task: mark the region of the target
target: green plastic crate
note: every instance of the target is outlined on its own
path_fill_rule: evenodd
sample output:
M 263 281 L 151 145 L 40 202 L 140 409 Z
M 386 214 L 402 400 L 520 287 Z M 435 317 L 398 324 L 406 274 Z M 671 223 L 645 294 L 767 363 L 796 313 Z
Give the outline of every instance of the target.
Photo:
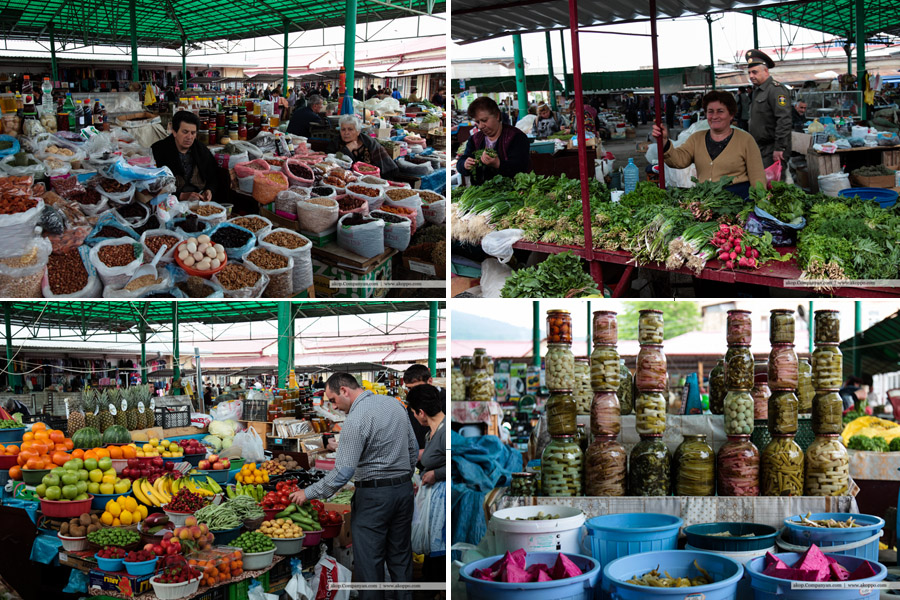
M 811 418 L 798 418 L 798 428 L 794 438 L 796 442 L 804 452 L 815 439 L 815 435 L 812 430 L 812 422 Z M 757 419 L 751 437 L 751 442 L 762 452 L 771 440 L 772 437 L 768 429 L 768 421 L 765 419 Z
M 253 579 L 246 579 L 229 585 L 227 589 L 227 600 L 245 600 L 248 596 L 250 583 Z

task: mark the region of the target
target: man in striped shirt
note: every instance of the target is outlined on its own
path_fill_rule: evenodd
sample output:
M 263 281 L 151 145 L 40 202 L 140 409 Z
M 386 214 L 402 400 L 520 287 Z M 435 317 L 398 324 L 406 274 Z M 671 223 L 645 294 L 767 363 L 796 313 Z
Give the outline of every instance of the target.
M 418 458 L 419 447 L 405 409 L 395 398 L 376 395 L 362 388 L 353 376 L 346 373 L 336 373 L 326 381 L 325 397 L 348 415 L 342 427 L 334 469 L 319 481 L 290 496 L 293 503 L 302 504 L 308 499 L 325 499 L 333 495 L 354 476 L 356 489 L 351 504 L 355 580 L 363 582 L 383 582 L 385 563 L 392 582 L 408 582 L 412 580 L 411 534 L 414 505 L 412 478 Z M 382 600 L 384 592 L 360 590 L 360 600 Z M 411 591 L 401 591 L 396 594 L 398 600 L 411 599 Z M 336 449 L 332 440 L 328 449 Z

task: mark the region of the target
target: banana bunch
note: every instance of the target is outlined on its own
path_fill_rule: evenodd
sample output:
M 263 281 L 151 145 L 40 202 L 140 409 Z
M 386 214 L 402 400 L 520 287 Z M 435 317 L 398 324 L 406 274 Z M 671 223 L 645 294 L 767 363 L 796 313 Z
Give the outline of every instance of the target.
M 182 488 L 186 488 L 190 491 L 202 496 L 212 496 L 222 491 L 217 483 L 210 479 L 206 482 L 199 483 L 188 477 L 176 479 L 167 474 L 158 478 L 152 484 L 145 478 L 141 478 L 135 481 L 132 486 L 134 494 L 140 502 L 148 506 L 160 507 L 170 502 L 175 494 Z

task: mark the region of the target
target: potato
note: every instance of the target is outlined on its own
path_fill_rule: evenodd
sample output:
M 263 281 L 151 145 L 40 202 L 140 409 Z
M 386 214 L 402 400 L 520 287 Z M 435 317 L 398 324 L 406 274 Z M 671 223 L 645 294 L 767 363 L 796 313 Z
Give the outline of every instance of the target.
M 70 527 L 68 522 L 63 522 L 60 527 L 59 533 L 64 536 L 68 536 L 69 528 Z
M 85 527 L 91 524 L 92 522 L 91 516 L 87 513 L 84 513 L 79 517 L 80 525 L 85 526 Z
M 86 533 L 91 533 L 95 531 L 100 531 L 101 527 L 99 523 L 94 523 L 87 527 L 87 529 Z
M 70 537 L 85 537 L 86 533 L 85 527 L 80 526 L 75 526 L 70 529 Z
M 98 515 L 96 514 L 92 514 L 91 517 L 92 523 L 99 524 L 100 524 L 100 519 Z

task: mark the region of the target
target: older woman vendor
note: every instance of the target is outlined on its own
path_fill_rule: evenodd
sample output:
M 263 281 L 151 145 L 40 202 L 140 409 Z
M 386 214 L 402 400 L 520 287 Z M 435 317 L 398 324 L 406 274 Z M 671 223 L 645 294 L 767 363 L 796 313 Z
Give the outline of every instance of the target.
M 373 138 L 361 133 L 362 125 L 360 121 L 355 115 L 348 114 L 341 117 L 339 121 L 341 141 L 340 152 L 351 157 L 354 163 L 360 161 L 374 166 L 380 169 L 380 176 L 388 180 L 399 172 L 399 168 L 385 149 Z

